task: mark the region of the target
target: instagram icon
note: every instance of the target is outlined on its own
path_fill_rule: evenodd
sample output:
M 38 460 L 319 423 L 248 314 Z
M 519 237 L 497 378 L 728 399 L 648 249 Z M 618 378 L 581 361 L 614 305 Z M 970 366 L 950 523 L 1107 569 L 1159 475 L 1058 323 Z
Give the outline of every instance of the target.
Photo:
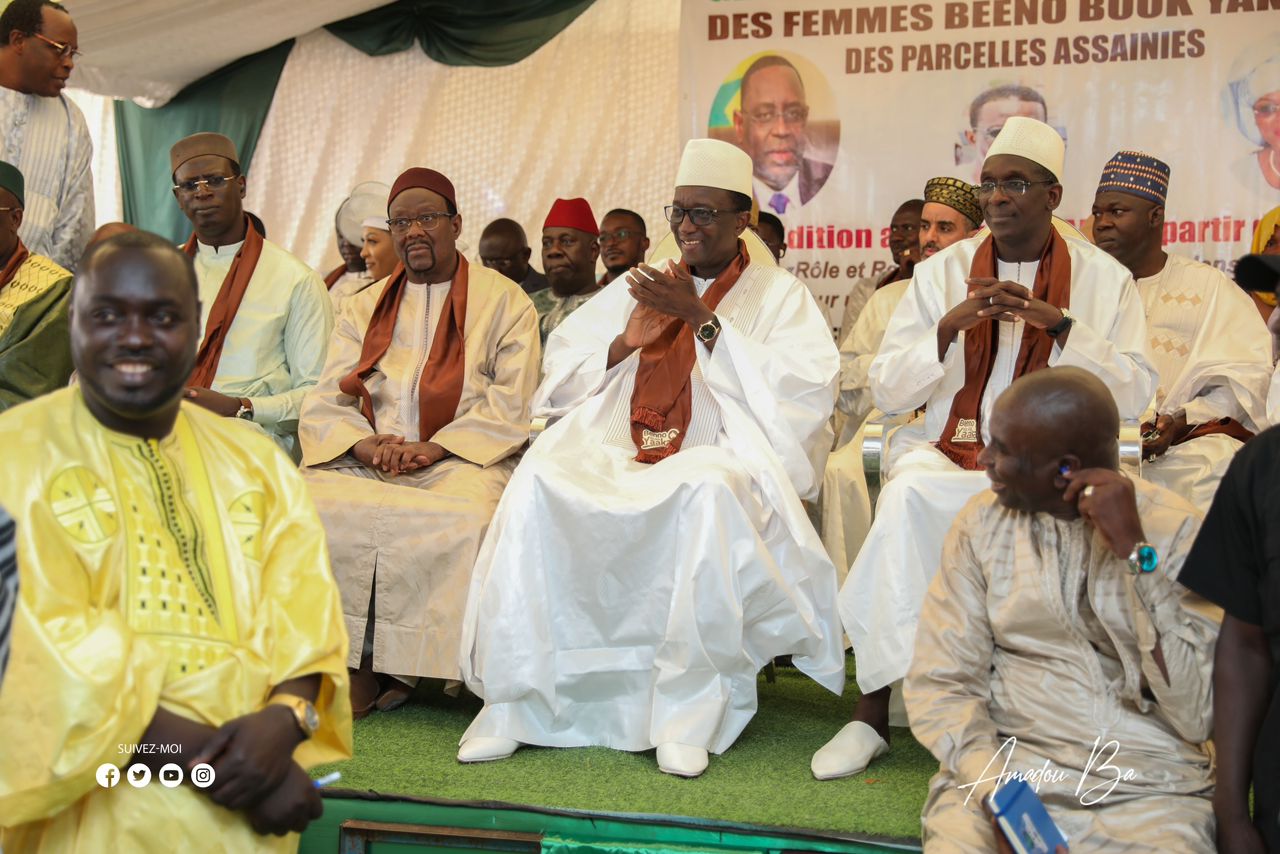
M 191 770 L 190 775 L 190 779 L 193 785 L 202 789 L 207 788 L 212 785 L 215 779 L 215 775 L 213 767 L 206 763 L 201 763 L 194 766 Z

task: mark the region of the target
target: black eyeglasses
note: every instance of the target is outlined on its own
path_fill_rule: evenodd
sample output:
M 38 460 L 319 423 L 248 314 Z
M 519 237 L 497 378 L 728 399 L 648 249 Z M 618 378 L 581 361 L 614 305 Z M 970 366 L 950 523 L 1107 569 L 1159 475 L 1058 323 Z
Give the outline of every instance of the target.
M 632 237 L 639 236 L 640 232 L 625 229 L 621 229 L 613 232 L 602 231 L 599 235 L 598 240 L 600 244 L 624 241 Z
M 422 227 L 424 231 L 434 231 L 440 227 L 452 217 L 446 212 L 433 212 L 422 214 L 412 218 L 394 218 L 386 220 L 390 231 L 397 234 L 406 234 L 415 223 Z
M 60 59 L 65 59 L 69 57 L 74 61 L 80 58 L 84 54 L 68 43 L 61 43 L 48 38 L 40 33 L 33 31 L 30 35 L 44 42 L 56 50 Z
M 976 186 L 976 194 L 981 197 L 989 197 L 998 189 L 1009 196 L 1024 196 L 1030 187 L 1036 185 L 1051 185 L 1058 182 L 1051 180 L 1028 181 L 1020 179 L 1011 179 L 1002 181 L 985 181 Z
M 707 226 L 718 216 L 725 213 L 734 214 L 741 213 L 741 210 L 733 209 L 726 209 L 720 210 L 700 207 L 691 209 L 672 205 L 664 207 L 664 213 L 669 223 L 676 226 L 681 223 L 687 215 L 695 226 Z
M 190 195 L 196 193 L 201 185 L 206 186 L 209 190 L 216 191 L 221 189 L 230 182 L 234 181 L 237 176 L 226 176 L 216 175 L 179 182 L 173 185 L 174 190 Z

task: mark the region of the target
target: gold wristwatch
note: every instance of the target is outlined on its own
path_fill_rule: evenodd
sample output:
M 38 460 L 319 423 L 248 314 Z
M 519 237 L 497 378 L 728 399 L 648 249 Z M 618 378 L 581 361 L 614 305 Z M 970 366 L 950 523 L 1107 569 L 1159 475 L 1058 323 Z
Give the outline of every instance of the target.
M 286 707 L 293 713 L 295 720 L 305 739 L 311 738 L 318 729 L 320 723 L 318 713 L 313 704 L 304 698 L 295 695 L 283 693 L 278 693 L 270 697 L 267 705 L 282 705 Z

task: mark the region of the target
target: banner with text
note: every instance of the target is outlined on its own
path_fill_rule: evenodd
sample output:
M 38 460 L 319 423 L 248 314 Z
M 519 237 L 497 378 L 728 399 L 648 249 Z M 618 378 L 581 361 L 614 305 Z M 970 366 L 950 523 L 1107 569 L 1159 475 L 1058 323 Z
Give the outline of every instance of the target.
M 682 130 L 684 138 L 707 135 L 735 142 L 754 157 L 756 196 L 763 210 L 776 211 L 788 233 L 785 265 L 808 283 L 836 325 L 853 282 L 889 270 L 889 219 L 901 202 L 921 196 L 926 179 L 945 174 L 976 183 L 985 153 L 1007 117 L 1026 114 L 1052 124 L 1067 141 L 1060 216 L 1076 225 L 1088 218 L 1102 166 L 1118 149 L 1138 149 L 1165 160 L 1173 170 L 1164 226 L 1167 250 L 1205 260 L 1228 272 L 1249 248 L 1257 220 L 1280 203 L 1280 0 L 941 0 L 898 4 L 825 0 L 683 0 L 681 32 Z M 742 76 L 755 63 L 743 107 Z

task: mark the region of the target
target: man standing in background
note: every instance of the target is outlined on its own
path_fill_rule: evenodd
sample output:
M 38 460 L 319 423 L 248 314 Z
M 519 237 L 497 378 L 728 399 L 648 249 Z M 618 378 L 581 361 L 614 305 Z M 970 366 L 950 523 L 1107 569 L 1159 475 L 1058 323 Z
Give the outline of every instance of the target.
M 47 256 L 62 267 L 73 270 L 93 231 L 95 219 L 91 168 L 92 144 L 85 120 L 78 107 L 62 94 L 79 52 L 77 30 L 65 7 L 50 0 L 14 0 L 0 14 L 0 159 L 15 165 L 26 178 L 26 205 L 19 237 L 33 253 Z
M 483 265 L 520 284 L 525 293 L 531 295 L 548 287 L 548 278 L 530 266 L 531 249 L 528 244 L 526 235 L 520 224 L 508 218 L 500 218 L 489 223 L 482 232 L 479 243 L 478 252 Z
M 606 269 L 598 283 L 602 287 L 643 261 L 650 245 L 645 222 L 638 213 L 625 209 L 615 209 L 608 212 L 601 221 L 598 241 L 601 259 Z

